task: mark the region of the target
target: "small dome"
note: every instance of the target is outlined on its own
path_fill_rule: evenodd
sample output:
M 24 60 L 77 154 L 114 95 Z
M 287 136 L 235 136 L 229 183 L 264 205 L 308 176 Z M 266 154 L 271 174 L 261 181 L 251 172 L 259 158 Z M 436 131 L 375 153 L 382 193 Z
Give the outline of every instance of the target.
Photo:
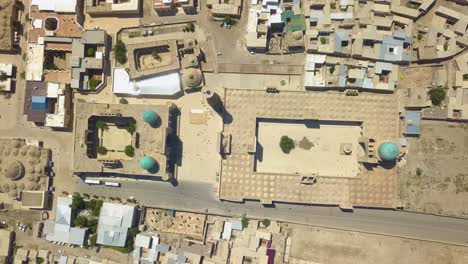
M 151 125 L 157 123 L 158 117 L 158 116 L 155 111 L 149 110 L 145 110 L 143 113 L 143 117 L 144 121 Z
M 11 180 L 17 180 L 21 179 L 24 175 L 25 170 L 24 166 L 21 162 L 17 161 L 16 161 L 9 165 L 9 166 L 5 171 L 5 176 Z
M 202 82 L 202 78 L 200 70 L 191 68 L 190 68 L 183 71 L 183 77 L 182 75 L 183 82 L 186 86 L 192 88 L 200 86 Z
M 292 35 L 293 39 L 297 40 L 301 40 L 303 36 L 302 32 L 300 31 L 295 31 L 297 32 L 293 32 Z
M 394 143 L 390 142 L 384 142 L 379 146 L 378 151 L 379 157 L 384 161 L 392 161 L 396 159 L 399 155 L 399 150 L 398 146 Z
M 156 161 L 151 157 L 147 156 L 143 156 L 139 161 L 139 163 L 142 169 L 149 171 L 153 170 L 154 169 L 156 165 Z

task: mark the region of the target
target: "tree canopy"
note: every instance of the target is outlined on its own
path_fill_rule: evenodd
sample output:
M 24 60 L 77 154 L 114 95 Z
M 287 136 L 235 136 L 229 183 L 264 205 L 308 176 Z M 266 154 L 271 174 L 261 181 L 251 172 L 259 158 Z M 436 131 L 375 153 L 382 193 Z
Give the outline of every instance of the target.
M 117 41 L 114 47 L 114 56 L 117 61 L 121 64 L 125 64 L 127 61 L 127 51 L 125 43 L 121 40 L 117 40 Z

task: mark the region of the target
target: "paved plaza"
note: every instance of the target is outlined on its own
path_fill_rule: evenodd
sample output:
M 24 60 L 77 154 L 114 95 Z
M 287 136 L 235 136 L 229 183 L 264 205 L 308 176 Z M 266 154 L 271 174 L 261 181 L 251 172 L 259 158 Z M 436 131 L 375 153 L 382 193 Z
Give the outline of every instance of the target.
M 342 122 L 334 122 L 336 123 L 311 121 L 311 122 L 284 120 L 275 120 L 271 122 L 265 121 L 258 122 L 258 131 L 257 135 L 258 139 L 257 152 L 262 151 L 257 155 L 256 162 L 256 172 L 263 173 L 279 173 L 309 175 L 343 177 L 356 177 L 359 171 L 357 155 L 358 149 L 358 140 L 361 134 L 361 128 L 359 123 L 351 124 L 347 125 Z M 295 148 L 288 154 L 282 152 L 279 146 L 280 139 L 284 134 L 295 141 Z M 351 153 L 347 154 L 342 152 L 342 146 L 347 143 L 351 148 Z

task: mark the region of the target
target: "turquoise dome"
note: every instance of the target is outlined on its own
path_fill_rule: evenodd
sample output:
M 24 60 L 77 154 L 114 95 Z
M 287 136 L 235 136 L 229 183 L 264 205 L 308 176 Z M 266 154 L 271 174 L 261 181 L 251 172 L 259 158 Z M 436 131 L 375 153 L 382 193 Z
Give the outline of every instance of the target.
M 156 123 L 158 119 L 158 116 L 154 111 L 150 110 L 145 110 L 143 113 L 143 117 L 144 121 L 151 125 Z
M 395 143 L 389 142 L 384 142 L 379 146 L 378 153 L 380 158 L 384 161 L 392 161 L 396 159 L 399 155 L 399 151 L 398 147 Z
M 143 156 L 139 161 L 140 167 L 145 170 L 149 171 L 154 169 L 156 165 L 156 161 L 151 157 L 147 156 Z

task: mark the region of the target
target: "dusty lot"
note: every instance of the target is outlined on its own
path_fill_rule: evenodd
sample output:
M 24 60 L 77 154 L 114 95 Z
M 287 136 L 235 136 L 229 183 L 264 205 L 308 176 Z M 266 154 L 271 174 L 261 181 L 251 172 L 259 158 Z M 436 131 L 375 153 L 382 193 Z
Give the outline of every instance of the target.
M 468 217 L 468 124 L 464 124 L 430 121 L 423 121 L 422 126 L 422 137 L 409 140 L 409 151 L 408 162 L 401 172 L 400 183 L 400 198 L 405 209 L 430 213 L 444 214 Z
M 427 95 L 428 88 L 432 87 L 432 82 L 433 78 L 437 71 L 442 69 L 442 67 L 418 67 L 416 68 L 409 68 L 401 69 L 400 72 L 399 88 L 398 92 L 400 93 L 403 106 L 422 106 L 431 105 Z
M 336 263 L 342 264 L 351 263 L 376 263 L 383 264 L 404 263 L 447 264 L 468 263 L 468 248 L 444 244 L 384 236 L 322 228 L 293 225 L 289 225 L 284 231 L 289 232 L 292 244 L 289 263 L 325 263 L 329 264 Z

